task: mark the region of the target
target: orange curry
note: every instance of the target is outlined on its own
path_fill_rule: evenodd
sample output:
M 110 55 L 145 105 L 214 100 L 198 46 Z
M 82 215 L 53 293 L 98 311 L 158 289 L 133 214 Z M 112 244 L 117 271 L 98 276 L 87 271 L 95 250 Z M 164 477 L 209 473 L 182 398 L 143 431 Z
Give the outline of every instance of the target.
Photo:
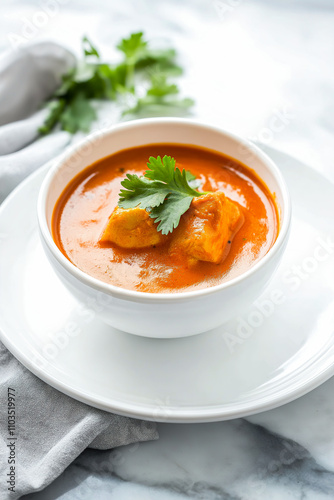
M 98 279 L 122 288 L 146 292 L 179 292 L 205 288 L 222 283 L 241 274 L 267 253 L 275 241 L 278 233 L 278 217 L 277 208 L 270 192 L 256 174 L 238 161 L 213 151 L 193 146 L 162 143 L 127 149 L 100 160 L 84 170 L 68 185 L 58 200 L 53 214 L 52 225 L 53 238 L 64 255 L 81 270 Z M 179 226 L 167 236 L 156 231 L 156 225 L 145 210 L 139 208 L 123 210 L 117 207 L 121 182 L 127 173 L 142 175 L 147 168 L 148 157 L 168 155 L 174 157 L 178 168 L 188 170 L 202 182 L 199 190 L 211 193 L 193 199 L 189 209 L 181 218 Z

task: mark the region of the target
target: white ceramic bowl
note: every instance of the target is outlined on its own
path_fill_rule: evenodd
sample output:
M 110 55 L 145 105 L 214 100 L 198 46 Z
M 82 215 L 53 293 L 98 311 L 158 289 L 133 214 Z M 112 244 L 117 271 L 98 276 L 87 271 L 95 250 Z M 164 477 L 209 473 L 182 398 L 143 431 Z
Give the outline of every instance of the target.
M 135 121 L 119 125 L 90 136 L 66 153 L 48 173 L 41 187 L 38 202 L 38 217 L 41 239 L 48 258 L 55 271 L 67 288 L 82 302 L 92 309 L 107 323 L 121 330 L 137 335 L 161 338 L 183 337 L 201 333 L 216 327 L 239 314 L 257 298 L 267 285 L 280 261 L 287 242 L 291 216 L 291 205 L 286 185 L 279 170 L 269 157 L 251 143 L 220 129 L 190 120 L 167 118 L 155 118 Z M 222 284 L 201 290 L 178 293 L 149 293 L 126 290 L 100 281 L 90 276 L 73 265 L 60 251 L 54 241 L 50 231 L 53 208 L 63 190 L 76 174 L 99 159 L 123 149 L 142 145 L 163 142 L 170 143 L 191 144 L 208 148 L 235 158 L 255 170 L 275 197 L 279 209 L 280 229 L 277 239 L 272 247 L 266 255 L 240 276 Z

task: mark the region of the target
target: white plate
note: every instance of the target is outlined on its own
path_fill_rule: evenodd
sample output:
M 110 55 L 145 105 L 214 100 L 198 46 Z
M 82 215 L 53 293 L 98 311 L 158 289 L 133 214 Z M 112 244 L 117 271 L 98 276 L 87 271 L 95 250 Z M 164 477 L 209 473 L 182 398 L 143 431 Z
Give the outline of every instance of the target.
M 36 217 L 36 197 L 46 169 L 39 171 L 21 184 L 4 204 L 0 212 L 0 317 L 1 339 L 11 352 L 29 369 L 46 382 L 63 392 L 90 405 L 115 413 L 160 421 L 181 422 L 205 422 L 240 417 L 275 407 L 301 396 L 329 378 L 334 372 L 334 245 L 334 185 L 310 168 L 282 153 L 269 149 L 269 153 L 282 169 L 290 189 L 293 202 L 293 216 L 292 233 L 284 259 L 270 287 L 258 303 L 241 317 L 213 331 L 197 336 L 179 339 L 161 340 L 132 336 L 108 327 L 95 318 L 89 306 L 82 307 L 69 295 L 53 272 L 44 256 L 39 240 Z

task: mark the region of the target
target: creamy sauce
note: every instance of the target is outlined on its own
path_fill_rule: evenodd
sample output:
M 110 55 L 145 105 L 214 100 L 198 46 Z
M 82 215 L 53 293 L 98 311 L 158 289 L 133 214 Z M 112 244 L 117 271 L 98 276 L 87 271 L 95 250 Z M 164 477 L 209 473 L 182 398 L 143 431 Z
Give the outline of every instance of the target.
M 124 150 L 100 160 L 83 171 L 67 186 L 57 203 L 53 214 L 52 229 L 54 239 L 59 248 L 72 263 L 88 274 L 100 280 L 123 288 L 147 292 L 178 292 L 205 288 L 219 284 L 241 274 L 266 254 L 275 241 L 278 233 L 278 218 L 277 209 L 272 196 L 259 178 L 249 169 L 237 161 L 221 154 L 203 148 L 171 144 L 156 144 Z M 168 155 L 174 157 L 179 168 L 189 170 L 202 181 L 201 191 L 223 191 L 225 195 L 241 207 L 245 221 L 231 243 L 227 257 L 219 264 L 199 262 L 194 266 L 189 266 L 185 263 L 175 262 L 168 253 L 168 244 L 139 250 L 125 250 L 110 244 L 99 244 L 99 238 L 112 212 L 117 205 L 121 183 L 126 173 L 142 174 L 146 169 L 149 156 Z

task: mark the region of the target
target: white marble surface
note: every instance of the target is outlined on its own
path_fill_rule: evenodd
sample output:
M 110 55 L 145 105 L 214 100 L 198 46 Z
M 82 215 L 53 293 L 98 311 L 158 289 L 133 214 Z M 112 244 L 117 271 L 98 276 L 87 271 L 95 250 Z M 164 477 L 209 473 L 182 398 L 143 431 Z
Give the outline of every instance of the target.
M 47 1 L 18 0 L 2 3 L 0 7 L 0 49 L 8 48 L 18 43 L 49 38 L 60 41 L 78 53 L 80 36 L 86 32 L 101 47 L 105 58 L 114 55 L 112 48 L 117 40 L 132 30 L 144 29 L 149 37 L 167 38 L 175 45 L 187 70 L 181 85 L 184 93 L 196 99 L 195 116 L 279 148 L 310 164 L 333 180 L 334 133 L 334 0 L 207 0 L 169 0 L 162 2 L 151 0 L 94 0 L 53 0 L 54 10 L 41 25 L 37 26 L 39 12 L 47 5 Z M 30 500 L 123 499 L 181 499 L 185 498 L 261 500 L 330 499 L 334 497 L 334 405 L 332 401 L 334 379 L 296 402 L 246 420 L 198 425 L 159 425 L 160 441 L 103 452 L 88 450 L 52 485 L 44 491 L 26 498 Z

